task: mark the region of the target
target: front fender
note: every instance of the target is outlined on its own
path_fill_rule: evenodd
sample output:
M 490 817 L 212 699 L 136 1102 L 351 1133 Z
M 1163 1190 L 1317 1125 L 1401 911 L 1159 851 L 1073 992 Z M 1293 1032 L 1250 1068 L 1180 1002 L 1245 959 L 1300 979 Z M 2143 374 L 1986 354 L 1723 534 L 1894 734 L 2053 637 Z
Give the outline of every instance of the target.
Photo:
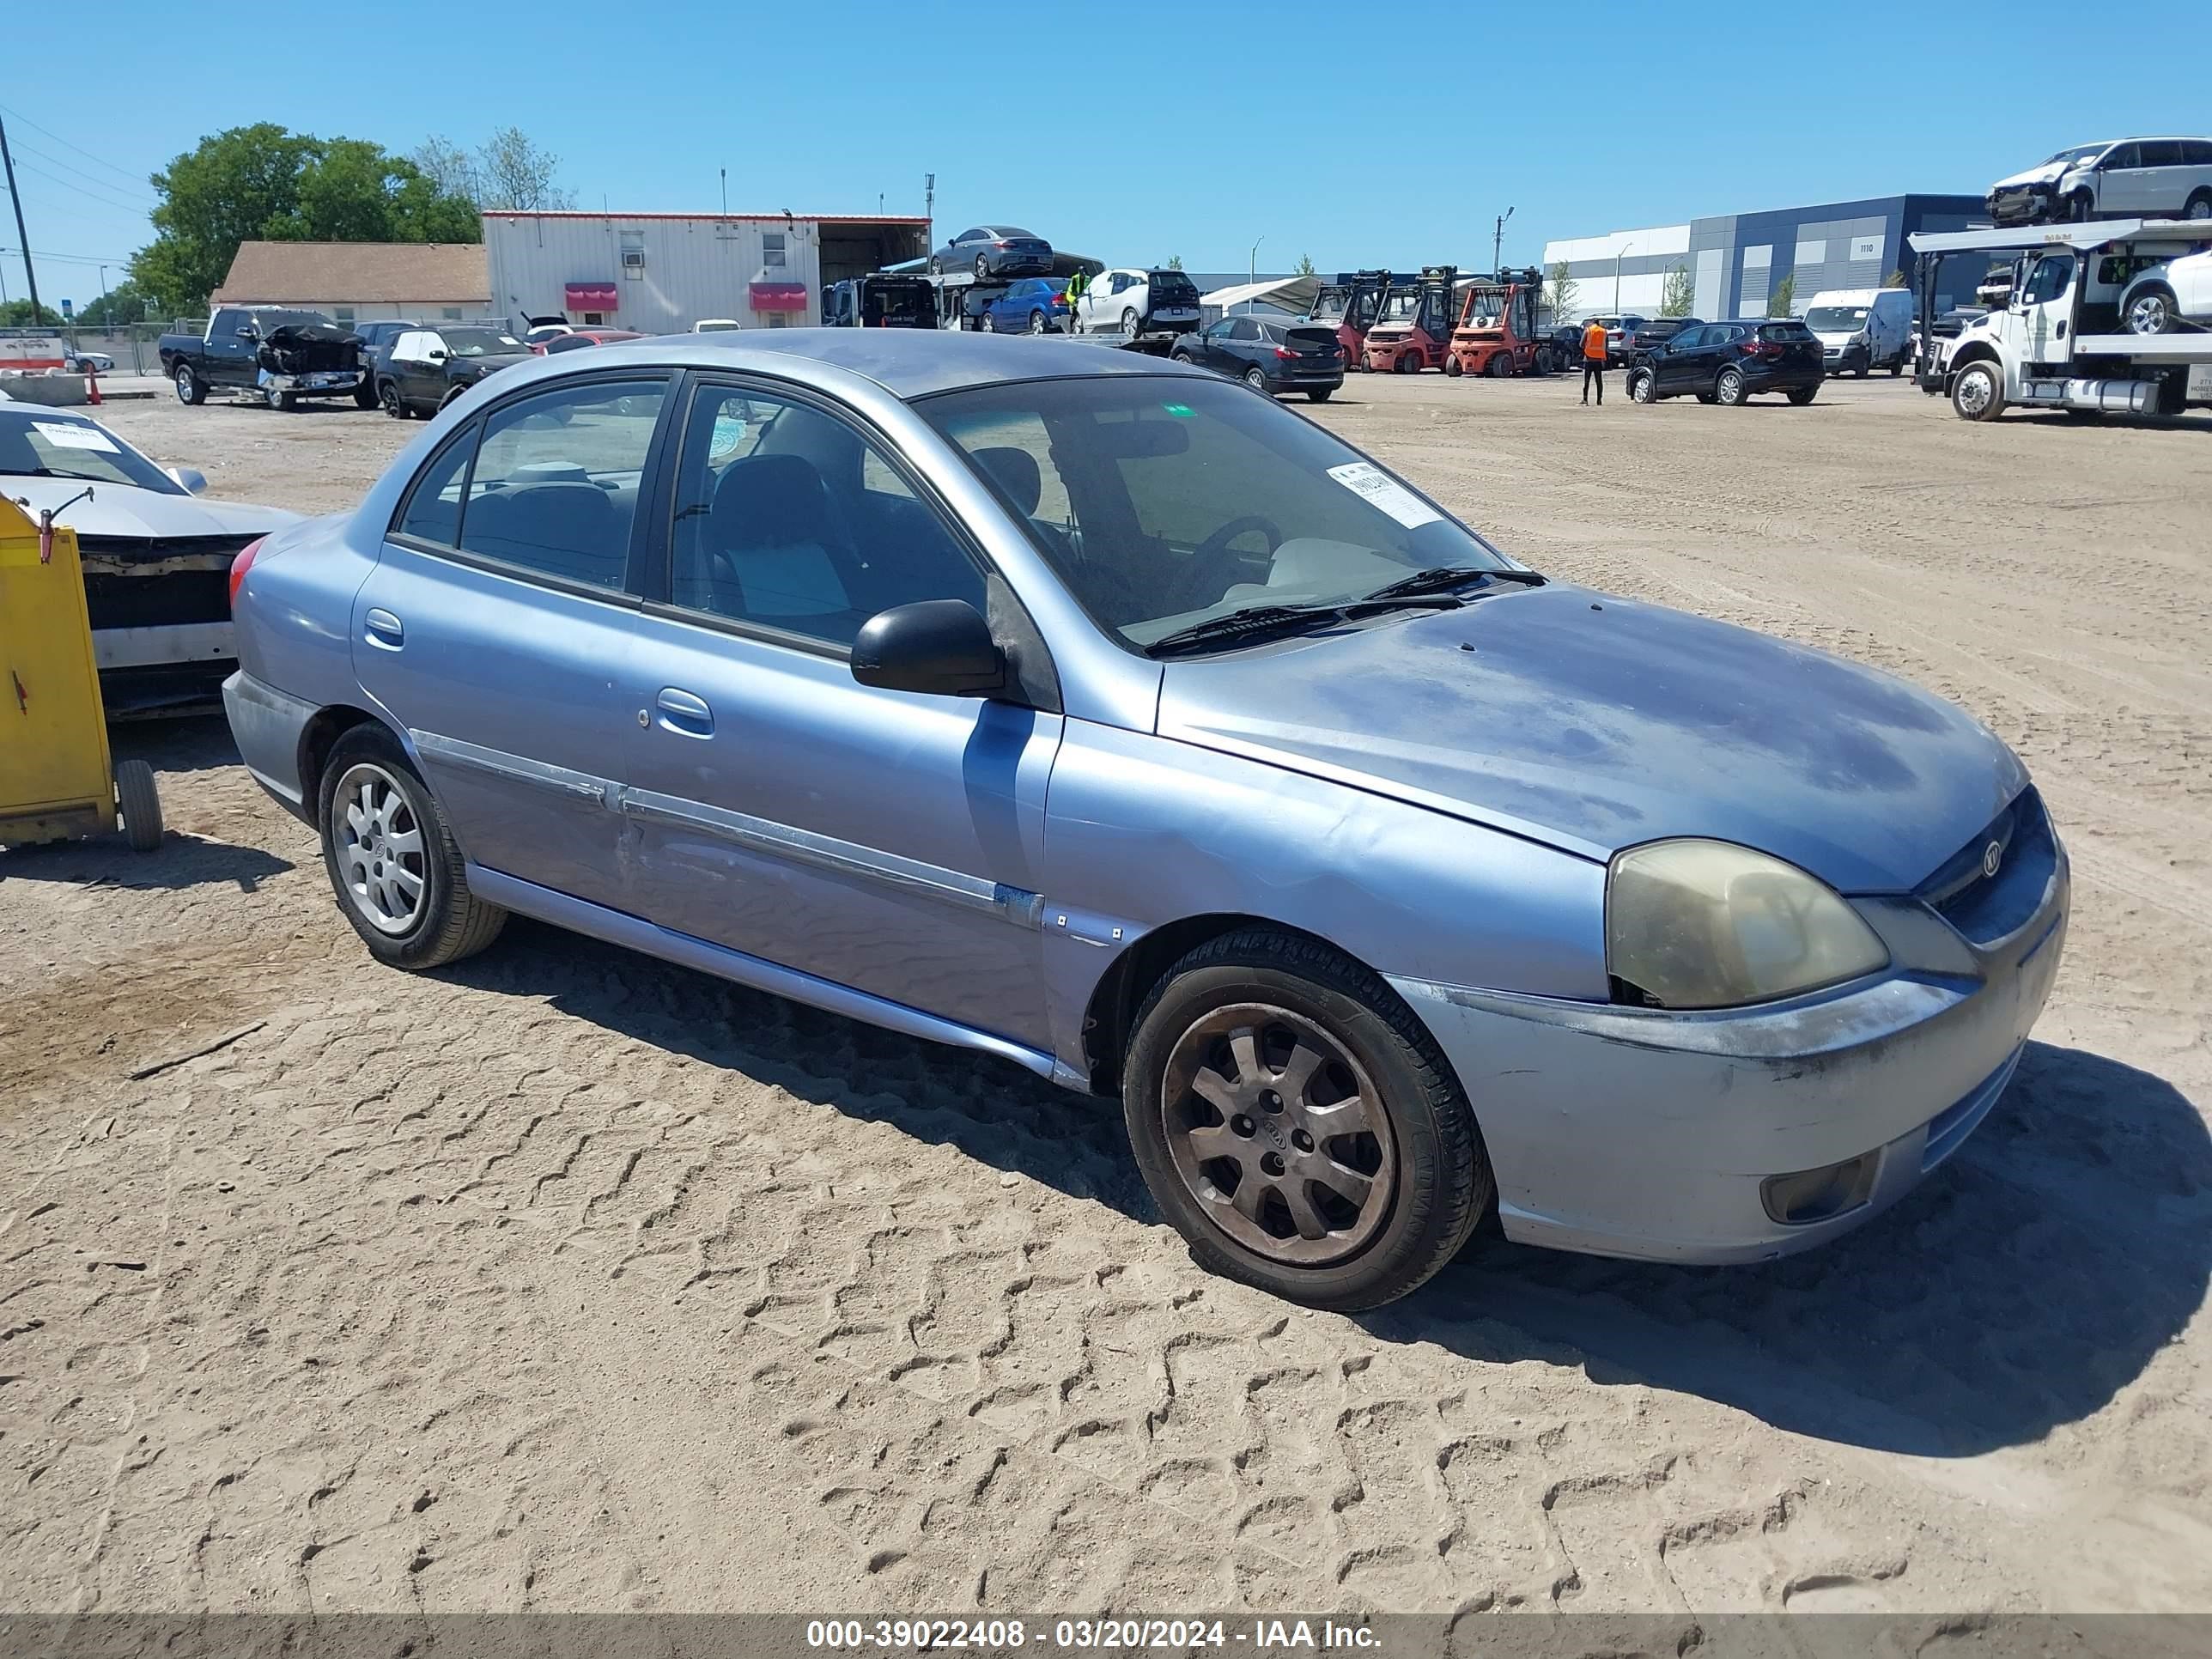
M 1083 1019 L 1100 981 L 1123 955 L 1154 930 L 1188 918 L 1228 914 L 1259 918 L 1320 938 L 1382 974 L 1549 997 L 1607 1001 L 1603 921 L 1604 865 L 1507 832 L 1464 822 L 1377 793 L 1151 734 L 1071 720 L 1052 776 L 1046 822 L 1042 955 L 1055 1055 L 1072 1073 L 1085 1069 Z

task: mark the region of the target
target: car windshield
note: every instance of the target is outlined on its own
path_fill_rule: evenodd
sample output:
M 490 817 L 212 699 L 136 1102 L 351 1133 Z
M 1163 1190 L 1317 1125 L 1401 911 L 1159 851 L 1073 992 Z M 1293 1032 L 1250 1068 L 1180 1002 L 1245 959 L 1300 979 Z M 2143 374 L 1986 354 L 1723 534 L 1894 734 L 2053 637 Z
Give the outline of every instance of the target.
M 188 494 L 158 465 L 93 422 L 32 405 L 0 409 L 0 476 L 83 479 L 89 483 L 130 485 L 167 495 Z
M 2063 149 L 2048 158 L 2045 165 L 2058 163 L 2074 164 L 2091 159 L 2100 155 L 2110 146 L 2105 143 L 2098 143 Z
M 994 384 L 920 399 L 915 407 L 956 446 L 1018 520 L 1076 599 L 1118 643 L 1136 651 L 1194 623 L 1262 606 L 1334 605 L 1363 598 L 1417 571 L 1442 567 L 1506 570 L 1510 562 L 1403 483 L 1323 429 L 1225 380 L 1144 374 Z
M 1857 330 L 1867 319 L 1869 307 L 1864 306 L 1832 305 L 1811 307 L 1802 319 L 1809 329 L 1820 332 L 1849 332 Z
M 441 333 L 450 355 L 461 357 L 471 357 L 505 353 L 519 353 L 527 349 L 514 337 L 491 330 L 479 329 L 450 329 Z

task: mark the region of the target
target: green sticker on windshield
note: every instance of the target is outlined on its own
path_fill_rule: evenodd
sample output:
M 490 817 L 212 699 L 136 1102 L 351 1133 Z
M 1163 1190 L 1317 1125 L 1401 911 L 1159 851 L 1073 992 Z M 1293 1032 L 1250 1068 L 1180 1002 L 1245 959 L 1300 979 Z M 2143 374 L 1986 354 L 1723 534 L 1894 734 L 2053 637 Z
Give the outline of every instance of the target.
M 1180 404 L 1166 404 L 1162 406 L 1167 413 L 1172 416 L 1179 418 L 1194 418 L 1194 411 L 1190 406 Z

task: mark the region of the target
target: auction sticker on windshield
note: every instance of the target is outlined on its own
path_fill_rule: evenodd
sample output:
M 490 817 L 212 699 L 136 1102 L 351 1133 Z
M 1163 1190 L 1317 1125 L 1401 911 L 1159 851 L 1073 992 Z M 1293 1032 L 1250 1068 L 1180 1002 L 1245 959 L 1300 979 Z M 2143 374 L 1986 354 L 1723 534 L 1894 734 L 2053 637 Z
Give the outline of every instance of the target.
M 1413 528 L 1440 520 L 1443 516 L 1370 463 L 1359 462 L 1328 468 L 1328 475 L 1344 487 L 1358 495 L 1405 527 Z
M 55 422 L 33 421 L 33 428 L 43 439 L 55 447 L 112 453 L 119 453 L 118 446 L 98 428 L 73 422 Z

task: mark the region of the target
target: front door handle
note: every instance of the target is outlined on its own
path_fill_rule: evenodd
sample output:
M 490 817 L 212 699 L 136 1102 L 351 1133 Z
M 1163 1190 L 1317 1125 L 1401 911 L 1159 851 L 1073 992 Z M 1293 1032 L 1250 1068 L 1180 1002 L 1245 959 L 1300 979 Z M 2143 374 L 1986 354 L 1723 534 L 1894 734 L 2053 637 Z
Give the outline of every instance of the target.
M 368 643 L 388 650 L 398 650 L 404 646 L 404 626 L 396 615 L 380 607 L 372 607 L 364 615 L 364 637 Z
M 662 727 L 677 734 L 696 738 L 710 737 L 714 731 L 714 720 L 710 706 L 698 696 L 678 688 L 669 687 L 661 689 L 656 700 Z

